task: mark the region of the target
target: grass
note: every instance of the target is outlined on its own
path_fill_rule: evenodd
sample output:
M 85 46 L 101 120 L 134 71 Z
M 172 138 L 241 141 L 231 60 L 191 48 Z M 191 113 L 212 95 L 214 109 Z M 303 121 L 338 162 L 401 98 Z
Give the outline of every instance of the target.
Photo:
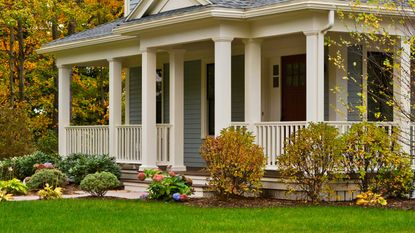
M 415 211 L 409 211 L 381 209 L 368 209 L 353 207 L 303 207 L 252 209 L 229 209 L 188 207 L 179 204 L 149 203 L 138 201 L 116 200 L 61 200 L 53 201 L 13 202 L 0 203 L 0 232 L 94 232 L 181 232 L 415 232 Z

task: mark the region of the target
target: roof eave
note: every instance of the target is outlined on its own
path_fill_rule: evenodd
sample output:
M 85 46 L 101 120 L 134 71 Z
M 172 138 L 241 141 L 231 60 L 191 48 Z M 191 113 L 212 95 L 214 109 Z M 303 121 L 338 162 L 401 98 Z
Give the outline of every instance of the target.
M 66 50 L 94 45 L 96 45 L 114 42 L 136 38 L 133 36 L 126 36 L 114 34 L 113 35 L 109 35 L 105 36 L 82 40 L 68 43 L 54 45 L 50 46 L 42 47 L 36 51 L 39 54 L 52 54 Z

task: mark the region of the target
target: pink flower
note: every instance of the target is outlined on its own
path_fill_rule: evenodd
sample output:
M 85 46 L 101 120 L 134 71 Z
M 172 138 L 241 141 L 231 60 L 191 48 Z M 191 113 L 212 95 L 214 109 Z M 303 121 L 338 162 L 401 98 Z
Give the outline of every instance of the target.
M 146 177 L 145 173 L 141 172 L 140 172 L 137 177 L 140 181 L 144 181 L 146 178 Z
M 188 196 L 184 194 L 180 195 L 180 200 L 183 201 L 187 201 L 188 200 Z
M 176 175 L 177 174 L 173 171 L 170 171 L 169 174 L 170 177 L 175 177 Z
M 153 180 L 157 182 L 161 182 L 164 178 L 165 177 L 161 174 L 157 174 L 153 176 Z

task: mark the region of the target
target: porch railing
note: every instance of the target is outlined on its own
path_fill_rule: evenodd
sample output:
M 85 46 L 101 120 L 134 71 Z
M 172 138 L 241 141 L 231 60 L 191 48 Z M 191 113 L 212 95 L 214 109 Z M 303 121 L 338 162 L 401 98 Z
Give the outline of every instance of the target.
M 137 164 L 141 163 L 142 159 L 142 154 L 141 150 L 142 142 L 142 129 L 141 125 L 126 125 L 122 126 L 118 126 L 117 129 L 117 155 L 116 153 L 117 162 L 122 163 L 126 163 Z
M 109 150 L 109 130 L 108 126 L 71 126 L 66 128 L 67 154 L 81 153 L 86 154 L 108 154 Z
M 171 125 L 167 124 L 158 124 L 157 127 L 157 161 L 158 165 L 169 165 L 170 163 L 170 133 Z
M 256 131 L 256 143 L 260 146 L 264 148 L 264 152 L 267 156 L 267 170 L 277 170 L 277 157 L 284 153 L 284 144 L 287 139 L 298 131 L 306 126 L 306 122 L 267 122 L 265 123 L 259 123 L 255 125 Z

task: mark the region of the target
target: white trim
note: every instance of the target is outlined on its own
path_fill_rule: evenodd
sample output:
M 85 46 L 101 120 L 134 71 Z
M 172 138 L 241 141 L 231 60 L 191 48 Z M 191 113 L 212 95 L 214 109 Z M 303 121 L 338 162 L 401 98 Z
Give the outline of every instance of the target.
M 43 54 L 56 52 L 64 50 L 67 50 L 75 48 L 86 47 L 86 46 L 102 44 L 107 43 L 114 42 L 131 39 L 135 38 L 137 37 L 132 36 L 110 35 L 109 36 L 101 37 L 96 38 L 92 39 L 78 41 L 55 45 L 40 48 L 37 51 L 38 54 Z

